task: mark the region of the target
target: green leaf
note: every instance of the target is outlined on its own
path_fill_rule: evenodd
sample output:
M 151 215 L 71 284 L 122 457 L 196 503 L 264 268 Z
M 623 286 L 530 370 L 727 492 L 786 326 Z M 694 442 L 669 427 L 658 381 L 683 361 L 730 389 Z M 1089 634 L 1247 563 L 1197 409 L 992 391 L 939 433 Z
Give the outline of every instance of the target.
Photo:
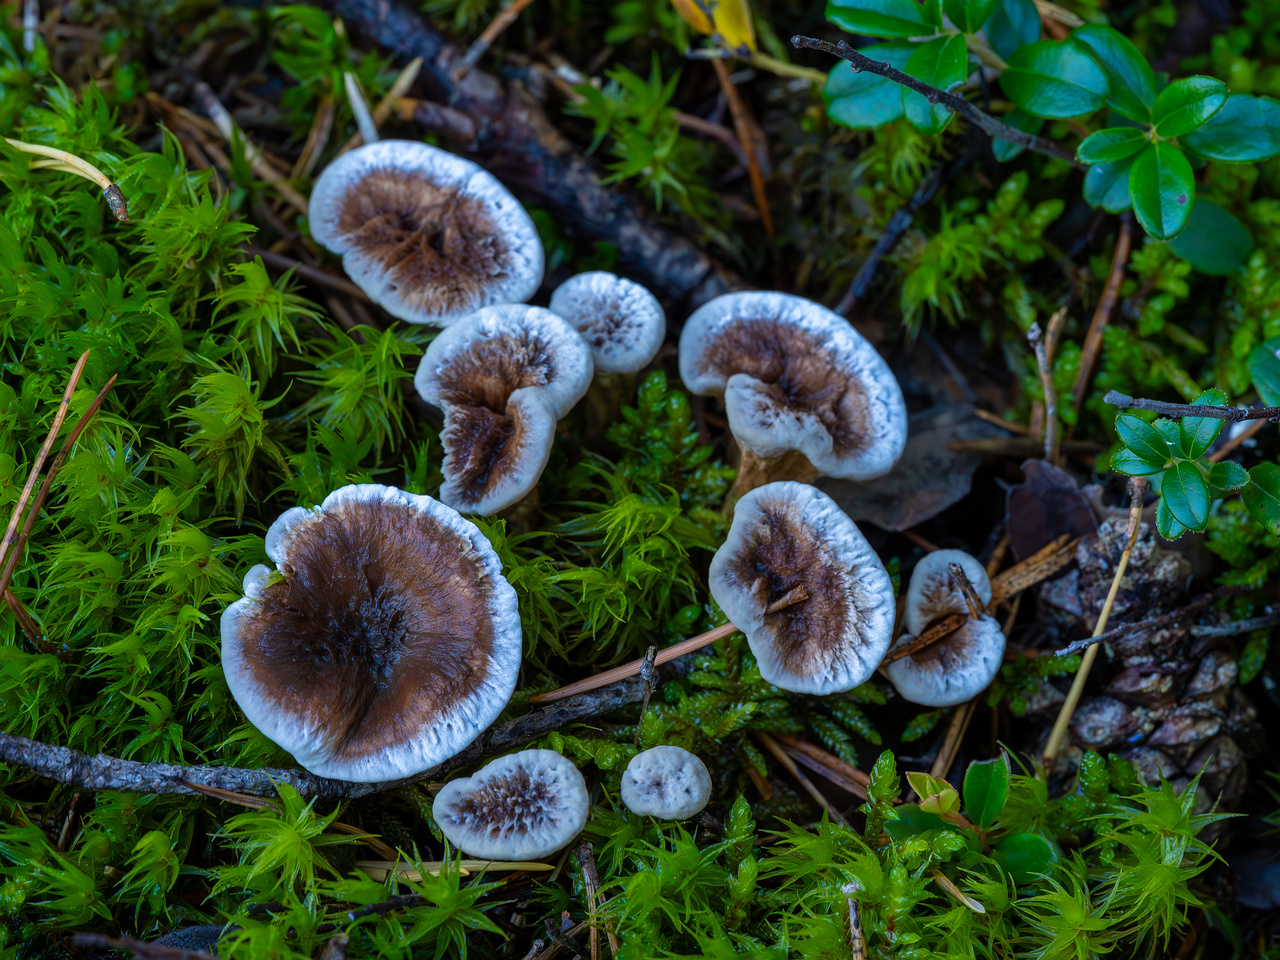
M 1108 81 L 1107 103 L 1116 111 L 1135 120 L 1150 121 L 1152 108 L 1157 100 L 1157 85 L 1153 70 L 1146 58 L 1129 39 L 1112 27 L 1095 24 L 1088 24 L 1074 31 L 1069 38 L 1071 42 L 1088 51 L 1104 71 Z
M 1256 162 L 1280 155 L 1280 103 L 1269 97 L 1232 94 L 1221 109 L 1204 125 L 1182 137 L 1180 141 L 1184 146 L 1207 159 L 1234 162 Z
M 904 72 L 930 85 L 945 91 L 951 86 L 964 80 L 967 72 L 967 53 L 963 34 L 955 34 L 949 37 L 939 37 L 921 44 L 912 54 L 904 68 Z M 940 103 L 931 104 L 924 95 L 904 87 L 900 90 L 905 117 L 924 134 L 939 134 L 950 121 L 953 113 Z
M 846 32 L 874 37 L 902 39 L 933 33 L 943 23 L 938 0 L 926 0 L 922 3 L 911 0 L 829 0 L 826 9 L 826 18 Z
M 1259 630 L 1254 633 L 1246 644 L 1240 656 L 1238 663 L 1239 674 L 1238 681 L 1241 685 L 1248 683 L 1256 677 L 1265 662 L 1269 646 L 1270 630 Z
M 1039 133 L 1044 123 L 1044 119 L 1028 113 L 1019 108 L 1015 108 L 1002 118 L 1003 123 L 1017 130 L 1034 135 Z M 1006 162 L 1021 154 L 1027 148 L 1023 145 L 1011 142 L 1002 138 L 997 137 L 992 139 L 992 150 L 997 161 Z
M 940 830 L 955 830 L 954 826 L 935 813 L 924 811 L 916 804 L 903 804 L 895 808 L 897 818 L 884 824 L 885 831 L 892 839 L 900 841 L 927 831 Z
M 1135 159 L 1130 173 L 1129 186 L 1137 219 L 1147 233 L 1158 239 L 1167 239 L 1179 233 L 1186 224 L 1194 201 L 1195 189 L 1194 174 L 1186 156 L 1175 145 L 1165 142 L 1148 144 Z
M 1211 490 L 1216 492 L 1216 498 L 1241 490 L 1250 482 L 1248 471 L 1238 464 L 1232 461 L 1223 461 L 1212 466 L 1208 479 Z
M 1177 236 L 1168 241 L 1170 248 L 1199 272 L 1215 276 L 1227 276 L 1235 274 L 1243 267 L 1254 247 L 1252 238 L 1243 223 L 1214 202 L 1202 197 L 1194 203 L 1186 225 Z
M 965 809 L 970 820 L 983 829 L 990 828 L 997 820 L 1008 798 L 1011 773 L 1008 758 L 1002 753 L 999 757 L 984 761 L 976 761 L 970 764 L 964 777 L 963 790 Z
M 1134 156 L 1118 161 L 1091 165 L 1085 176 L 1083 191 L 1084 198 L 1090 205 L 1101 208 L 1110 213 L 1117 213 L 1130 208 L 1132 204 L 1129 183 L 1129 178 Z
M 1172 517 L 1183 526 L 1197 532 L 1202 531 L 1207 523 L 1210 501 L 1207 485 L 1196 463 L 1190 460 L 1179 460 L 1165 472 L 1161 489 L 1161 497 Z
M 1111 470 L 1126 476 L 1149 476 L 1161 473 L 1166 469 L 1165 461 L 1157 462 L 1146 460 L 1126 448 L 1122 448 L 1113 455 L 1111 463 Z
M 1153 422 L 1152 426 L 1165 442 L 1169 448 L 1171 457 L 1175 459 L 1188 459 L 1188 455 L 1183 446 L 1181 429 L 1178 420 L 1161 418 Z
M 1070 118 L 1094 112 L 1104 105 L 1108 90 L 1107 76 L 1095 61 L 1080 48 L 1064 41 L 1040 41 L 1023 46 L 1013 53 L 1000 80 L 1003 91 L 1021 108 L 1035 115 L 1047 118 Z
M 1184 417 L 1181 422 L 1181 434 L 1183 447 L 1188 457 L 1193 460 L 1199 459 L 1209 448 L 1220 433 L 1225 421 L 1211 417 Z M 1196 405 L 1204 405 L 1222 407 L 1227 407 L 1227 397 L 1223 391 L 1215 388 L 1201 393 L 1192 403 Z
M 1204 76 L 1194 76 L 1176 80 L 1159 93 L 1152 112 L 1156 131 L 1159 136 L 1169 138 L 1182 136 L 1201 127 L 1222 108 L 1228 98 L 1228 90 L 1225 84 L 1213 78 Z
M 1077 149 L 1077 157 L 1080 161 L 1092 164 L 1116 161 L 1129 157 L 1139 152 L 1148 142 L 1145 132 L 1139 129 L 1128 127 L 1114 127 L 1097 131 L 1085 139 Z
M 1020 47 L 1038 41 L 1041 36 L 1041 20 L 1033 0 L 1000 0 L 993 10 L 985 25 L 985 33 L 991 48 L 1006 60 Z
M 1140 459 L 1148 462 L 1165 464 L 1172 455 L 1169 446 L 1153 426 L 1137 417 L 1129 414 L 1121 414 L 1116 417 L 1115 428 L 1122 443 Z
M 1015 833 L 1006 837 L 993 847 L 994 858 L 1016 883 L 1030 883 L 1042 876 L 1050 874 L 1058 859 L 1058 852 L 1051 842 L 1039 834 L 1027 833 Z
M 1162 496 L 1158 503 L 1156 515 L 1156 528 L 1160 536 L 1167 540 L 1176 540 L 1188 532 L 1188 528 L 1175 519 L 1170 510 L 1166 499 Z
M 1273 337 L 1253 349 L 1249 356 L 1249 368 L 1253 384 L 1265 406 L 1280 406 L 1280 337 Z
M 981 29 L 991 15 L 1000 0 L 942 0 L 943 10 L 960 31 L 967 34 L 975 33 Z
M 1255 466 L 1249 471 L 1251 483 L 1243 490 L 1242 499 L 1251 516 L 1273 536 L 1280 536 L 1280 465 L 1273 463 L 1263 463 Z
M 899 119 L 903 114 L 902 87 L 898 84 L 866 71 L 855 72 L 851 63 L 842 60 L 830 72 L 824 91 L 828 115 L 839 124 L 854 129 L 870 129 Z M 860 52 L 873 59 L 887 63 L 901 71 L 918 45 L 911 43 L 884 43 L 863 48 Z

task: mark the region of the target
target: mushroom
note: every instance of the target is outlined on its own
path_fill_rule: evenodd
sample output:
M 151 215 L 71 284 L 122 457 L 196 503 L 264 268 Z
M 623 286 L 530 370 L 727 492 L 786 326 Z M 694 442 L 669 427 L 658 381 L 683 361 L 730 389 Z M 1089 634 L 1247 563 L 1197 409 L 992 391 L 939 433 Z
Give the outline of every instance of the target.
M 959 550 L 939 550 L 922 557 L 913 571 L 905 601 L 906 632 L 895 647 L 909 645 L 934 622 L 954 614 L 966 615 L 965 623 L 949 635 L 924 648 L 887 664 L 884 670 L 900 695 L 910 702 L 933 707 L 951 706 L 971 700 L 989 685 L 1001 667 L 1006 640 L 997 621 L 984 612 L 992 594 L 988 575 L 976 558 Z
M 309 201 L 311 236 L 332 252 L 343 256 L 344 268 L 353 281 L 392 315 L 413 323 L 447 325 L 488 304 L 525 301 L 537 291 L 543 275 L 544 253 L 531 217 L 496 179 L 474 163 L 418 141 L 383 140 L 354 149 L 331 162 L 317 180 Z
M 774 292 L 735 292 L 717 297 L 694 312 L 684 326 L 679 343 L 680 375 L 690 392 L 724 397 L 730 429 L 742 451 L 742 462 L 729 502 L 756 486 L 775 480 L 811 480 L 823 475 L 859 481 L 885 475 L 902 455 L 906 440 L 906 410 L 901 390 L 885 362 L 870 344 L 837 314 L 805 298 Z
M 418 392 L 428 402 L 444 409 L 445 421 L 441 438 L 445 452 L 440 499 L 458 511 L 489 516 L 514 504 L 533 491 L 549 458 L 556 422 L 585 394 L 594 372 L 590 352 L 580 335 L 564 320 L 547 309 L 519 304 L 485 307 L 443 331 L 429 346 L 414 377 Z
M 712 785 L 709 773 L 705 765 L 697 756 L 677 746 L 659 746 L 639 753 L 630 761 L 621 779 L 621 798 L 626 807 L 634 813 L 669 820 L 685 820 L 702 811 L 709 801 Z
M 583 776 L 571 762 L 555 751 L 534 748 L 493 760 L 470 777 L 457 778 L 445 784 L 434 799 L 432 815 L 451 844 L 471 856 L 482 859 L 523 861 L 547 856 L 567 845 L 585 826 L 589 811 L 589 797 Z
M 895 613 L 894 589 L 884 566 L 856 526 L 829 497 L 807 484 L 782 480 L 756 488 L 739 500 L 728 535 L 710 564 L 709 589 L 717 603 L 746 636 L 765 680 L 792 692 L 826 695 L 854 688 L 869 679 L 890 645 Z
M 412 775 L 440 763 L 462 750 L 497 717 L 513 693 L 521 658 L 521 630 L 515 590 L 504 579 L 496 553 L 477 527 L 438 501 L 383 485 L 359 484 L 336 489 L 314 510 L 296 507 L 283 513 L 266 532 L 266 551 L 279 570 L 257 565 L 244 578 L 244 597 L 225 609 L 221 621 L 223 666 L 229 689 L 250 722 L 316 775 L 355 781 L 379 781 Z
M 580 333 L 591 349 L 596 374 L 623 374 L 638 372 L 654 359 L 665 337 L 666 323 L 664 311 L 655 297 L 641 285 L 607 272 L 598 271 L 579 274 L 562 283 L 552 295 L 549 306 L 551 311 L 564 318 Z

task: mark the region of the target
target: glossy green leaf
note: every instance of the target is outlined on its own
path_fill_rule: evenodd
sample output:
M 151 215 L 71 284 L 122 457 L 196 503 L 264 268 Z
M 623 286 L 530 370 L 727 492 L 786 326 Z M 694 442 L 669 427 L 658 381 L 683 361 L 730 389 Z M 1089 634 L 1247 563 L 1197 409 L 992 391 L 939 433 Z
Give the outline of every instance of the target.
M 837 123 L 855 129 L 870 129 L 899 119 L 903 114 L 902 87 L 898 84 L 866 71 L 854 72 L 852 64 L 842 60 L 831 71 L 824 89 L 828 115 Z M 887 62 L 896 69 L 903 69 L 917 44 L 896 42 L 869 46 L 858 51 L 878 61 Z
M 1180 138 L 1180 142 L 1199 155 L 1212 160 L 1239 162 L 1256 162 L 1280 155 L 1280 103 L 1269 97 L 1232 94 L 1222 108 L 1204 125 Z
M 1002 118 L 1003 123 L 1023 132 L 1038 135 L 1045 122 L 1043 118 L 1034 116 L 1016 107 Z M 1001 138 L 997 137 L 992 139 L 992 150 L 996 159 L 1001 162 L 1005 162 L 1022 153 L 1027 147 Z
M 1085 163 L 1093 164 L 1117 161 L 1132 156 L 1142 150 L 1149 141 L 1144 131 L 1128 127 L 1115 127 L 1097 131 L 1085 139 L 1077 149 L 1077 159 Z
M 1249 368 L 1253 384 L 1265 406 L 1280 406 L 1280 337 L 1273 337 L 1252 350 L 1249 357 Z
M 886 833 L 895 840 L 902 840 L 926 831 L 955 829 L 955 827 L 936 814 L 922 810 L 918 804 L 903 804 L 895 808 L 897 818 L 884 824 Z
M 1248 472 L 1240 465 L 1232 461 L 1225 461 L 1213 465 L 1209 473 L 1208 482 L 1216 497 L 1221 497 L 1239 490 L 1249 483 L 1250 478 Z
M 1228 98 L 1228 88 L 1220 81 L 1206 76 L 1194 76 L 1176 80 L 1159 93 L 1152 111 L 1156 131 L 1159 136 L 1167 138 L 1180 137 L 1201 127 L 1222 108 Z
M 1010 58 L 1000 81 L 1004 91 L 1015 104 L 1030 113 L 1047 118 L 1067 118 L 1092 113 L 1104 105 L 1108 90 L 1107 77 L 1095 61 L 1079 47 L 1063 41 L 1041 41 L 1020 47 Z
M 1186 156 L 1175 145 L 1166 142 L 1150 143 L 1135 158 L 1130 172 L 1129 185 L 1135 215 L 1145 231 L 1156 239 L 1167 239 L 1178 234 L 1186 224 L 1194 201 L 1195 189 L 1194 174 Z
M 1254 247 L 1253 240 L 1244 224 L 1213 201 L 1201 197 L 1194 203 L 1186 225 L 1177 236 L 1168 241 L 1171 249 L 1200 273 L 1218 276 L 1228 276 L 1236 273 L 1243 267 Z
M 1146 58 L 1130 40 L 1113 28 L 1098 24 L 1088 24 L 1072 32 L 1069 41 L 1088 51 L 1102 68 L 1108 80 L 1107 104 L 1118 112 L 1135 120 L 1148 121 L 1157 98 L 1157 85 L 1153 70 Z
M 1099 207 L 1110 213 L 1117 213 L 1130 208 L 1132 204 L 1129 185 L 1129 177 L 1134 158 L 1130 157 L 1119 161 L 1091 165 L 1085 176 L 1083 191 L 1084 199 L 1092 206 Z
M 1188 459 L 1188 454 L 1183 445 L 1182 433 L 1179 420 L 1161 418 L 1152 422 L 1151 426 L 1161 437 L 1169 448 L 1170 456 L 1175 459 Z
M 993 50 L 1006 60 L 1020 47 L 1038 41 L 1041 37 L 1041 20 L 1033 0 L 1000 0 L 987 20 L 984 31 Z
M 1139 458 L 1144 461 L 1166 463 L 1172 455 L 1169 446 L 1152 425 L 1131 414 L 1121 414 L 1116 417 L 1115 428 L 1122 443 Z
M 943 10 L 957 28 L 964 33 L 975 33 L 982 28 L 998 4 L 1000 0 L 942 0 Z
M 1112 455 L 1111 471 L 1128 476 L 1149 476 L 1163 472 L 1166 467 L 1167 460 L 1158 462 L 1144 459 L 1127 448 L 1122 448 Z
M 1269 462 L 1256 465 L 1249 471 L 1251 483 L 1243 490 L 1242 499 L 1251 516 L 1274 536 L 1280 536 L 1280 465 Z
M 1198 459 L 1207 451 L 1219 434 L 1225 421 L 1210 417 L 1183 417 L 1180 426 L 1183 447 L 1189 459 Z M 1227 398 L 1224 392 L 1215 388 L 1203 392 L 1191 402 L 1194 404 L 1223 407 L 1227 406 Z
M 1156 528 L 1160 536 L 1170 541 L 1178 539 L 1189 531 L 1187 527 L 1180 523 L 1172 514 L 1165 498 L 1161 497 L 1158 503 L 1156 514 Z
M 1207 523 L 1210 501 L 1206 482 L 1197 465 L 1192 460 L 1179 460 L 1165 472 L 1161 489 L 1161 496 L 1173 518 L 1184 527 L 1194 531 L 1202 531 Z
M 1042 835 L 1030 833 L 1015 833 L 1004 838 L 992 848 L 994 858 L 1016 883 L 1029 883 L 1042 876 L 1051 874 L 1059 858 L 1056 847 Z
M 919 45 L 907 61 L 904 72 L 932 86 L 945 91 L 952 85 L 963 81 L 967 73 L 967 52 L 963 35 L 955 34 L 949 37 L 938 37 Z M 901 97 L 906 118 L 924 134 L 939 134 L 950 121 L 952 114 L 942 103 L 931 104 L 925 96 L 902 86 Z
M 942 23 L 941 12 L 938 0 L 926 0 L 922 3 L 911 0 L 829 0 L 826 9 L 826 16 L 829 21 L 847 32 L 866 36 L 895 39 L 904 39 L 933 33 Z
M 1004 753 L 994 759 L 970 763 L 966 772 L 963 784 L 963 796 L 965 808 L 969 820 L 983 829 L 989 828 L 996 823 L 1008 798 L 1011 775 L 1010 764 Z

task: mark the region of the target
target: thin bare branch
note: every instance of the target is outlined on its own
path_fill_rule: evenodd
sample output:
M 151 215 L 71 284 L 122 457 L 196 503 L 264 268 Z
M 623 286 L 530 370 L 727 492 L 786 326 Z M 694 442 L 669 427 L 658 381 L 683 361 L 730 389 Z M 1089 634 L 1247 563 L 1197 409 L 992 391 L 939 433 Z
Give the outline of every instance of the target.
M 1280 421 L 1280 407 L 1257 407 L 1245 409 L 1227 406 L 1171 403 L 1128 396 L 1113 390 L 1106 394 L 1103 402 L 1124 409 L 1137 409 L 1160 414 L 1170 417 L 1198 417 L 1220 419 L 1232 422 L 1257 420 Z

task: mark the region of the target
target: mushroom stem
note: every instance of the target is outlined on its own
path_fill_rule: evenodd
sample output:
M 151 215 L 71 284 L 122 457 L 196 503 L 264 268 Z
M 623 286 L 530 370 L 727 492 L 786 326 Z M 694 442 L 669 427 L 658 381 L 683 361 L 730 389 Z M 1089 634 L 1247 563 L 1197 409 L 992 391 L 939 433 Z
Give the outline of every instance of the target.
M 731 517 L 736 502 L 752 490 L 771 482 L 786 480 L 810 483 L 822 475 L 803 455 L 796 451 L 788 451 L 780 456 L 771 458 L 761 457 L 743 448 L 737 476 L 725 499 L 724 514 Z
M 1144 494 L 1147 482 L 1145 477 L 1130 478 L 1131 502 L 1126 535 L 1126 544 L 1122 552 L 1107 596 L 1096 623 L 1092 634 L 1095 639 L 1104 632 L 1140 529 Z M 1053 727 L 1042 758 L 1042 768 L 1046 776 L 1055 763 L 1073 713 L 1079 701 L 1099 647 L 1097 640 L 1087 649 L 1078 668 L 1071 688 L 1063 704 Z
M 536 695 L 530 698 L 530 703 L 544 703 L 557 701 L 606 686 L 617 681 L 639 674 L 647 661 L 646 657 L 601 673 L 561 688 Z M 720 640 L 738 631 L 737 627 L 730 622 L 702 634 L 676 644 L 657 653 L 653 660 L 653 666 L 659 666 Z
M 116 219 L 123 221 L 129 221 L 127 208 L 121 191 L 101 170 L 81 157 L 59 149 L 12 139 L 5 137 L 5 143 L 22 152 L 40 156 L 47 159 L 33 162 L 31 166 L 36 169 L 45 168 L 74 174 L 97 184 L 102 188 L 103 195 Z

